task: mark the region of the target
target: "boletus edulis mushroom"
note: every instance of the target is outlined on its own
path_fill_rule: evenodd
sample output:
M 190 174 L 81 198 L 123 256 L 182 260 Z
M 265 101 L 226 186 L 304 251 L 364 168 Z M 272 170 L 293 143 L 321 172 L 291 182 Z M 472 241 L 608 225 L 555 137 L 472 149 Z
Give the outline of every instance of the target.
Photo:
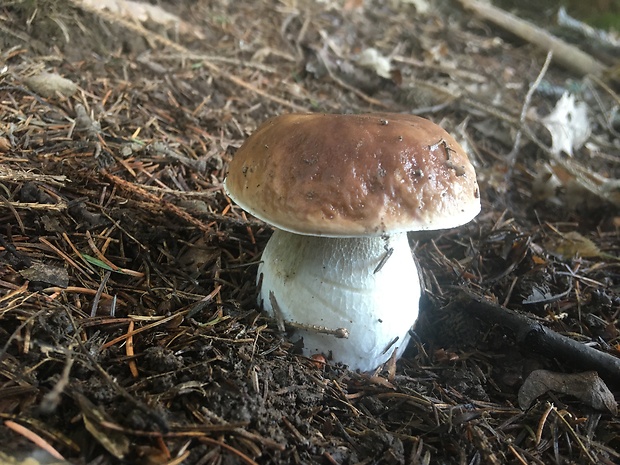
M 274 227 L 274 232 L 265 249 L 258 269 L 259 303 L 267 312 L 292 329 L 292 339 L 301 343 L 303 355 L 324 354 L 332 361 L 344 363 L 354 370 L 369 371 L 404 351 L 417 318 L 421 289 L 417 266 L 408 241 L 407 231 L 435 230 L 455 227 L 471 221 L 480 211 L 480 197 L 474 169 L 462 147 L 443 128 L 428 120 L 413 115 L 380 113 L 351 115 L 323 114 L 288 114 L 266 120 L 241 146 L 230 163 L 225 188 L 230 198 L 246 211 Z

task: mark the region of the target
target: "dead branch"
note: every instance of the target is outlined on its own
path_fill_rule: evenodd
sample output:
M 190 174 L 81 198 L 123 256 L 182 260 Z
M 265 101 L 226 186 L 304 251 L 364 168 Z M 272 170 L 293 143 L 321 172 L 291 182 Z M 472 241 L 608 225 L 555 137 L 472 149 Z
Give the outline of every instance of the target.
M 598 371 L 600 377 L 607 381 L 620 385 L 620 359 L 562 335 L 544 326 L 540 323 L 522 314 L 498 304 L 471 292 L 461 289 L 457 305 L 483 321 L 501 326 L 514 334 L 518 346 L 525 351 L 562 361 L 581 369 Z
M 552 51 L 554 61 L 566 68 L 583 75 L 591 74 L 597 76 L 601 76 L 607 68 L 601 63 L 588 54 L 556 37 L 534 25 L 490 4 L 483 3 L 477 0 L 459 0 L 463 7 L 472 11 L 480 17 L 490 21 L 547 52 Z
M 30 171 L 14 170 L 6 166 L 0 166 L 0 181 L 23 182 L 31 181 L 34 182 L 42 182 L 58 186 L 64 186 L 68 180 L 66 176 L 62 175 L 36 174 Z
M 135 194 L 151 202 L 155 205 L 160 205 L 167 211 L 196 227 L 204 233 L 209 235 L 214 233 L 214 231 L 206 225 L 175 205 L 162 199 L 119 177 L 105 170 L 101 170 L 101 174 L 112 183 L 124 190 Z
M 67 208 L 67 203 L 62 202 L 55 204 L 33 203 L 15 202 L 7 201 L 0 204 L 0 208 L 5 207 L 10 209 L 31 210 L 58 211 L 65 211 Z

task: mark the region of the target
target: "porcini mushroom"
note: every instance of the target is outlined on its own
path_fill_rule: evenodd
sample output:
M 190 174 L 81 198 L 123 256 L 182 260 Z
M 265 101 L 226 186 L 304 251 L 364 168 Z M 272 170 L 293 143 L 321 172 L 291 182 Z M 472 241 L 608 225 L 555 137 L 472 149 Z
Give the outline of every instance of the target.
M 225 186 L 228 195 L 247 212 L 273 226 L 275 230 L 264 251 L 258 271 L 259 301 L 267 312 L 294 330 L 293 339 L 301 342 L 304 356 L 321 353 L 356 370 L 371 371 L 394 355 L 400 356 L 406 348 L 411 329 L 417 318 L 421 291 L 417 268 L 407 237 L 407 231 L 444 229 L 459 226 L 473 219 L 480 210 L 479 192 L 474 169 L 460 145 L 442 128 L 428 120 L 412 115 L 392 114 L 332 115 L 328 114 L 289 114 L 269 119 L 252 134 L 239 149 L 230 164 Z

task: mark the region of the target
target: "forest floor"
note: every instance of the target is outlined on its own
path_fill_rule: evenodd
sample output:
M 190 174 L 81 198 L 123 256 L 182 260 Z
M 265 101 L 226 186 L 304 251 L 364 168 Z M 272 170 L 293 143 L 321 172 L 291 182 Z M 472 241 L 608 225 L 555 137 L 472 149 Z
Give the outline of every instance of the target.
M 568 37 L 596 57 L 602 68 L 586 74 L 486 21 L 456 1 L 170 1 L 122 10 L 114 0 L 11 0 L 0 5 L 0 462 L 19 463 L 29 456 L 40 463 L 243 464 L 511 464 L 620 463 L 620 429 L 615 400 L 620 391 L 620 211 L 620 125 L 616 50 L 589 45 L 579 37 Z M 272 230 L 231 203 L 222 188 L 229 161 L 249 134 L 269 116 L 291 112 L 359 113 L 380 111 L 415 113 L 441 124 L 465 146 L 477 171 L 483 210 L 473 222 L 454 230 L 410 235 L 427 287 L 414 339 L 403 358 L 368 374 L 303 358 L 256 305 L 256 264 Z M 556 112 L 571 129 L 558 128 L 549 116 L 565 92 L 572 93 Z

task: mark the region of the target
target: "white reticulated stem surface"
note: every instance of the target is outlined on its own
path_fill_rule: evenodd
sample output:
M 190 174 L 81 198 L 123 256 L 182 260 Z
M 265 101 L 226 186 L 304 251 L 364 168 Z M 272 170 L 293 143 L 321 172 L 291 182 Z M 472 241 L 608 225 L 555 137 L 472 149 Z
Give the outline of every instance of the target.
M 294 329 L 293 341 L 303 340 L 303 354 L 307 356 L 319 353 L 324 354 L 333 361 L 344 363 L 354 370 L 370 371 L 387 361 L 395 350 L 399 358 L 410 339 L 409 331 L 417 319 L 421 289 L 417 269 L 405 232 L 386 237 L 340 238 L 307 236 L 276 230 L 264 250 L 258 272 L 258 279 L 261 284 L 259 302 L 268 313 L 286 324 L 291 322 L 308 326 L 318 326 L 333 330 L 345 328 L 350 336 L 345 339 L 313 329 Z M 276 301 L 279 315 L 274 315 L 272 301 Z M 389 249 L 394 249 L 386 260 Z

